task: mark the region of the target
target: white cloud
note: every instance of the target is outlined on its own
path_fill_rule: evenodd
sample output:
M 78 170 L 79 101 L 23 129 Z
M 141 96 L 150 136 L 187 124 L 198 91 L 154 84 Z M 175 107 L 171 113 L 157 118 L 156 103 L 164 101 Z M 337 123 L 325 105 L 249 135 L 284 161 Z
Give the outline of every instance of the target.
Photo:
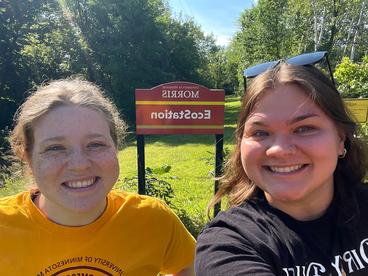
M 228 46 L 231 40 L 231 36 L 223 35 L 218 36 L 214 37 L 216 38 L 216 44 L 220 46 Z

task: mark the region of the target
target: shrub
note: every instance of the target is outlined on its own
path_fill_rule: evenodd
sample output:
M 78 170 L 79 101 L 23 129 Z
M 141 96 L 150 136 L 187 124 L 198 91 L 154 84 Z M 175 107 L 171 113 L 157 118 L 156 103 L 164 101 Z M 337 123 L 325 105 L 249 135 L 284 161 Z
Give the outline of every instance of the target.
M 355 63 L 348 58 L 349 57 L 344 57 L 341 63 L 337 65 L 335 71 L 334 76 L 339 85 L 338 84 L 338 88 L 342 93 L 343 97 L 358 98 L 368 98 L 368 57 L 367 55 L 363 57 L 361 62 Z

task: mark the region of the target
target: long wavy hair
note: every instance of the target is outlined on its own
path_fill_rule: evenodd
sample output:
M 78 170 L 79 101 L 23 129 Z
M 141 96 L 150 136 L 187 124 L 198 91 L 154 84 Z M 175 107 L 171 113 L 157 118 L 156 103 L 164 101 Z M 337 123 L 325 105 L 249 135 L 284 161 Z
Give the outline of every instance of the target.
M 367 154 L 364 143 L 358 138 L 358 126 L 349 113 L 339 93 L 329 78 L 324 75 L 321 71 L 313 66 L 295 66 L 285 63 L 280 63 L 278 66 L 263 73 L 255 78 L 247 89 L 243 98 L 235 134 L 236 141 L 236 145 L 227 163 L 225 164 L 224 173 L 220 180 L 220 186 L 218 191 L 209 203 L 208 210 L 209 210 L 226 195 L 228 198 L 228 203 L 229 207 L 237 206 L 245 201 L 258 196 L 260 190 L 249 178 L 243 168 L 241 160 L 240 146 L 243 134 L 245 123 L 255 106 L 261 99 L 265 93 L 273 93 L 274 89 L 277 85 L 295 84 L 302 88 L 310 99 L 333 121 L 337 129 L 345 138 L 345 147 L 347 151 L 345 158 L 339 160 L 334 175 L 335 192 L 341 197 L 352 188 L 361 184 L 367 173 Z

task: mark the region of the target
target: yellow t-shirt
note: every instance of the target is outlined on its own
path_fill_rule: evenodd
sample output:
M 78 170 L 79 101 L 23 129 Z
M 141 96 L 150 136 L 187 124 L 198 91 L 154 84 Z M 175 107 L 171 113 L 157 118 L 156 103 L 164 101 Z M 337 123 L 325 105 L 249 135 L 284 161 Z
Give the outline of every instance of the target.
M 7 276 L 35 275 L 39 276 L 54 275 L 62 276 L 71 275 L 89 276 L 112 275 L 145 276 L 156 275 L 160 273 L 176 273 L 194 261 L 195 241 L 177 217 L 164 203 L 154 198 L 118 191 L 111 191 L 108 196 L 108 203 L 105 212 L 94 222 L 88 225 L 79 227 L 69 227 L 56 224 L 46 218 L 32 202 L 30 192 L 24 192 L 17 195 L 0 199 L 0 276 Z

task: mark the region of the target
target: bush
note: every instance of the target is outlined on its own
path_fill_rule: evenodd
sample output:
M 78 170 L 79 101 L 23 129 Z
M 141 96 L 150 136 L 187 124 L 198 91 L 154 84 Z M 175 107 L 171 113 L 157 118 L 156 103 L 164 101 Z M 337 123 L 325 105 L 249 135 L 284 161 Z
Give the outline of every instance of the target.
M 0 173 L 0 197 L 3 197 L 13 195 L 20 192 L 20 191 L 24 190 L 24 185 L 23 178 L 17 173 L 14 175 L 7 174 L 3 173 Z
M 343 97 L 358 98 L 368 98 L 368 56 L 363 56 L 362 62 L 356 63 L 352 62 L 348 57 L 344 57 L 341 63 L 337 65 L 335 71 L 334 76 L 338 84 L 338 88 L 342 93 Z
M 368 123 L 365 123 L 361 125 L 360 133 L 361 137 L 365 140 L 368 140 Z
M 11 195 L 15 194 L 24 189 L 24 182 L 22 172 L 23 170 L 22 165 L 11 153 L 8 149 L 0 148 L 1 157 L 0 158 L 0 197 Z
M 174 192 L 172 188 L 170 183 L 162 179 L 159 179 L 158 175 L 164 174 L 170 171 L 172 167 L 165 165 L 154 169 L 147 167 L 145 171 L 146 189 L 146 195 L 159 198 L 165 201 L 166 204 L 172 207 L 171 199 L 174 197 Z M 135 189 L 138 185 L 138 177 L 134 177 L 130 178 L 125 178 L 122 183 L 126 190 L 131 190 Z
M 8 140 L 9 131 L 8 127 L 4 127 L 6 128 L 0 129 L 0 173 L 3 166 L 9 166 L 10 164 L 9 156 L 11 156 L 10 151 L 10 146 Z

